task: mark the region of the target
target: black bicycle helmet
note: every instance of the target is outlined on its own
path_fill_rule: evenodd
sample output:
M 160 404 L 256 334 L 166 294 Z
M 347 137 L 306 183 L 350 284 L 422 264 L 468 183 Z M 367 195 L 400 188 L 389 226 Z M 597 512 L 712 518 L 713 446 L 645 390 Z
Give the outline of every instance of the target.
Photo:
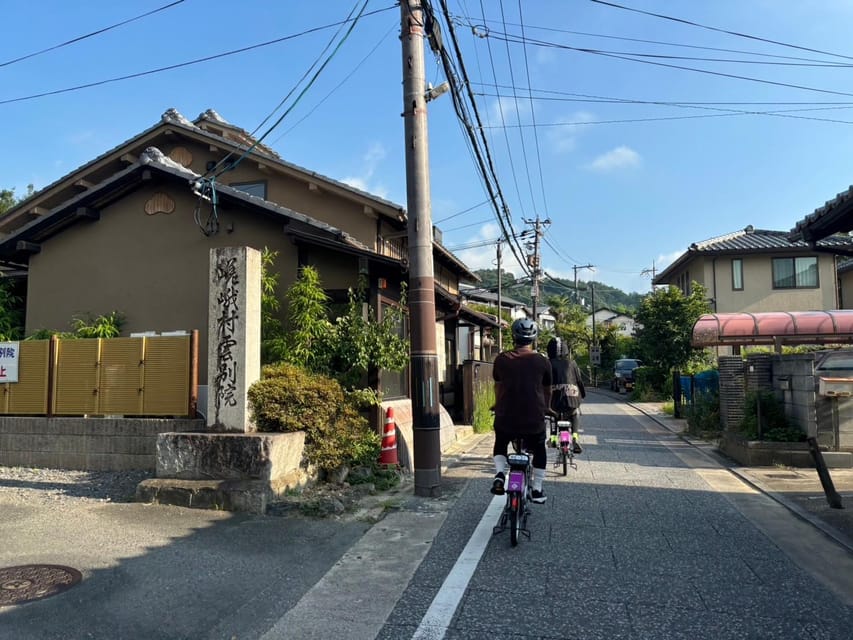
M 511 328 L 514 343 L 517 345 L 526 345 L 534 342 L 538 334 L 538 328 L 536 323 L 532 320 L 528 318 L 519 318 L 514 321 Z

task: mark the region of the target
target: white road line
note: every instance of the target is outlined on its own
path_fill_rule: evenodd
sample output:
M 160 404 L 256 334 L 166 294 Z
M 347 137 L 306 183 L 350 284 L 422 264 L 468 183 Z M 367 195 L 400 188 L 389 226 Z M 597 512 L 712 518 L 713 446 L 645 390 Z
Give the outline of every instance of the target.
M 452 569 L 446 578 L 413 636 L 411 640 L 442 640 L 472 576 L 493 533 L 493 528 L 505 504 L 506 498 L 496 495 L 487 508 L 482 518 Z

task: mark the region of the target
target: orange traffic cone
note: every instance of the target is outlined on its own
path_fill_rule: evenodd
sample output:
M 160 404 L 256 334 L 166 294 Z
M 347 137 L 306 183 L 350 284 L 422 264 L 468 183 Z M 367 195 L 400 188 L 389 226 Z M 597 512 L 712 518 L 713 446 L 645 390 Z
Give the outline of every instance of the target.
M 398 465 L 398 458 L 396 438 L 396 424 L 394 418 L 393 408 L 387 409 L 384 429 L 381 444 L 381 451 L 379 459 L 379 464 L 392 465 Z

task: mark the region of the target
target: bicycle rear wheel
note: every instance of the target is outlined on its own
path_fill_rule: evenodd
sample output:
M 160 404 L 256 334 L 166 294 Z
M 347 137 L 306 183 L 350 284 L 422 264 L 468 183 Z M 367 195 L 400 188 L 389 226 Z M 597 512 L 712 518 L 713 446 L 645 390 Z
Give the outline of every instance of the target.
M 568 463 L 569 453 L 565 445 L 561 448 L 562 470 L 564 476 L 567 476 L 568 468 Z
M 512 547 L 517 546 L 521 527 L 521 500 L 519 494 L 514 494 L 510 496 L 510 511 L 509 515 L 510 527 L 510 537 Z

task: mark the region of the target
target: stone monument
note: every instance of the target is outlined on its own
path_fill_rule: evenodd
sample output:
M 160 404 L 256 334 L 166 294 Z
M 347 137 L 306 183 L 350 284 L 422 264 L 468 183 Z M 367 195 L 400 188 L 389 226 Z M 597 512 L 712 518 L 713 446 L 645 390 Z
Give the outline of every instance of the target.
M 156 478 L 144 481 L 137 487 L 137 500 L 192 507 L 264 513 L 269 501 L 289 488 L 304 484 L 309 480 L 301 466 L 305 432 L 281 433 L 256 433 L 248 403 L 248 389 L 260 376 L 261 278 L 261 253 L 249 247 L 212 248 L 210 254 L 207 431 L 202 433 L 163 433 L 158 436 Z

